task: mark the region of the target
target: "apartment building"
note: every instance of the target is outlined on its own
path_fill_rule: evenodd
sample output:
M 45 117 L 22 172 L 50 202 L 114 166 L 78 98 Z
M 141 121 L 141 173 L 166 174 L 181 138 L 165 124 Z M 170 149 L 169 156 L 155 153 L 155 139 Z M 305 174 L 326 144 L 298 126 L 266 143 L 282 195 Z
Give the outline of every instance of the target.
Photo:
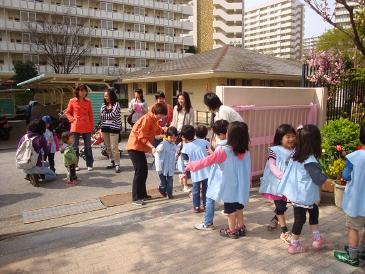
M 334 22 L 342 26 L 343 27 L 351 27 L 351 25 L 348 11 L 345 8 L 342 4 L 336 3 L 334 14 Z M 349 5 L 355 7 L 355 12 L 358 7 L 360 3 L 353 1 L 347 1 Z
M 304 29 L 304 5 L 298 0 L 276 0 L 245 10 L 244 17 L 244 47 L 248 49 L 255 50 L 261 53 L 267 54 L 288 59 L 299 60 L 302 55 L 303 49 L 302 49 Z
M 198 52 L 203 52 L 226 45 L 242 45 L 242 22 L 243 0 L 193 0 L 194 12 L 194 29 L 193 33 L 195 46 L 197 46 Z
M 106 1 L 86 0 L 0 0 L 0 71 L 12 71 L 14 64 L 19 61 L 33 61 L 37 66 L 40 73 L 53 73 L 52 68 L 43 54 L 37 52 L 31 44 L 31 36 L 26 23 L 52 18 L 52 21 L 65 22 L 84 27 L 84 37 L 80 38 L 87 40 L 90 45 L 90 50 L 79 61 L 72 73 L 99 74 L 118 75 L 122 73 L 147 67 L 168 61 L 178 59 L 190 55 L 184 51 L 193 44 L 193 37 L 186 35 L 193 30 L 193 24 L 188 18 L 193 15 L 193 9 L 188 0 L 110 0 Z
M 310 51 L 315 49 L 317 44 L 319 40 L 319 37 L 317 36 L 312 37 L 304 38 L 303 43 L 303 54 L 310 52 Z

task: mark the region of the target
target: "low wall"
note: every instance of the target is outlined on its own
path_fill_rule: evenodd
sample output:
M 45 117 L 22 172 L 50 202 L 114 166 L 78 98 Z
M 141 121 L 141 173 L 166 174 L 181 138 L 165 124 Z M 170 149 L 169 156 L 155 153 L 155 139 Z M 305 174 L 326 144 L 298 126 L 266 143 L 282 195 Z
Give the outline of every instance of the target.
M 219 86 L 216 90 L 217 94 L 221 99 L 224 105 L 228 105 L 234 107 L 240 114 L 248 125 L 250 133 L 251 144 L 252 169 L 253 175 L 258 175 L 262 174 L 267 157 L 268 149 L 272 142 L 276 128 L 281 124 L 285 123 L 293 125 L 295 128 L 300 125 L 309 124 L 317 124 L 320 128 L 326 120 L 327 92 L 325 88 L 286 88 L 264 87 L 231 87 Z

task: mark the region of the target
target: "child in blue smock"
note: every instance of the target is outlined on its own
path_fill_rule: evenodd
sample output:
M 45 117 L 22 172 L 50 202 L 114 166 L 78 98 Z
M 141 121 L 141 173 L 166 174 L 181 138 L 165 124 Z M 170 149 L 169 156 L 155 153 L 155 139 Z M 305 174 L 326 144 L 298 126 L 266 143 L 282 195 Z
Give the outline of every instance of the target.
M 183 142 L 183 147 L 181 151 L 181 156 L 184 161 L 184 165 L 191 161 L 195 161 L 203 159 L 208 155 L 208 149 L 210 145 L 208 141 L 204 139 L 207 134 L 207 129 L 204 127 L 197 128 L 197 132 L 192 125 L 184 125 L 181 131 L 181 134 Z M 209 168 L 205 168 L 198 171 L 191 172 L 191 178 L 193 186 L 192 192 L 193 200 L 193 209 L 195 213 L 199 213 L 205 210 L 206 202 L 206 198 L 207 184 L 209 173 Z M 201 201 L 202 199 L 203 208 L 201 208 Z M 194 137 L 197 133 L 198 138 Z M 186 172 L 188 170 L 183 170 Z M 205 137 L 203 138 L 199 138 L 200 137 Z
M 215 189 L 219 188 L 222 181 L 222 171 L 217 163 L 211 166 L 209 175 L 208 180 L 208 185 L 206 197 L 206 210 L 204 216 L 203 222 L 194 226 L 197 230 L 206 230 L 206 231 L 214 229 L 213 223 L 214 215 L 214 209 L 217 190 Z M 227 143 L 226 137 L 228 125 L 229 125 L 228 121 L 224 120 L 217 120 L 212 127 L 213 132 L 217 137 L 218 141 L 215 150 L 216 151 L 223 148 Z
M 220 230 L 220 236 L 236 239 L 246 235 L 246 229 L 243 220 L 243 211 L 244 205 L 248 203 L 251 183 L 251 167 L 250 154 L 248 149 L 249 141 L 248 126 L 243 122 L 233 122 L 228 126 L 227 139 L 227 144 L 203 160 L 191 162 L 187 165 L 186 169 L 194 172 L 215 164 L 219 165 L 221 172 L 221 180 L 212 182 L 213 184 L 211 196 L 216 201 L 224 201 L 224 211 L 228 218 L 228 228 Z
M 178 135 L 177 129 L 174 127 L 169 127 L 166 132 L 166 136 L 162 142 L 156 147 L 156 153 L 154 154 L 155 158 L 155 162 L 156 170 L 159 176 L 160 180 L 160 184 L 158 189 L 160 193 L 163 197 L 168 197 L 169 199 L 173 199 L 173 176 L 175 171 L 176 161 L 176 157 L 177 147 L 175 143 Z
M 365 125 L 363 125 L 360 130 L 360 141 L 363 145 L 362 148 L 346 156 L 346 164 L 342 174 L 343 178 L 347 181 L 342 203 L 342 208 L 346 215 L 346 220 L 348 231 L 348 246 L 345 246 L 345 252 L 339 251 L 335 251 L 334 254 L 335 258 L 340 261 L 355 266 L 359 266 L 359 259 L 365 260 L 365 199 Z M 364 230 L 360 244 L 359 242 L 359 234 Z
M 269 231 L 276 229 L 279 222 L 282 232 L 279 238 L 289 244 L 292 236 L 287 227 L 284 213 L 287 211 L 287 201 L 286 197 L 278 193 L 277 189 L 280 183 L 286 168 L 292 155 L 295 143 L 296 133 L 295 129 L 290 125 L 286 124 L 282 124 L 276 130 L 274 138 L 273 146 L 269 148 L 269 153 L 268 158 L 261 181 L 259 192 L 263 195 L 264 198 L 274 201 L 275 209 L 275 214 L 270 223 L 267 227 Z
M 320 199 L 320 186 L 328 179 L 322 172 L 319 164 L 317 158 L 321 156 L 321 135 L 317 126 L 313 125 L 306 125 L 297 131 L 296 145 L 294 154 L 286 169 L 282 180 L 278 188 L 278 192 L 286 196 L 288 200 L 292 202 L 294 209 L 294 223 L 292 229 L 292 239 L 287 251 L 291 254 L 295 254 L 305 252 L 305 248 L 300 244 L 299 239 L 303 226 L 306 221 L 306 213 L 309 212 L 309 222 L 312 233 L 312 246 L 314 250 L 319 250 L 325 245 L 324 237 L 320 234 L 318 224 L 319 210 L 316 204 Z

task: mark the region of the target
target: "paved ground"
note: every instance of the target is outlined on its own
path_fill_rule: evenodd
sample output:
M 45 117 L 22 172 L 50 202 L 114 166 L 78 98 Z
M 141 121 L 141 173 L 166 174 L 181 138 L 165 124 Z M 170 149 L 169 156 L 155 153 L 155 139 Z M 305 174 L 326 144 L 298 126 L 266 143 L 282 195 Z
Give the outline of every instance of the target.
M 270 232 L 265 229 L 266 222 L 272 215 L 272 209 L 270 204 L 254 193 L 245 211 L 245 221 L 248 228 L 248 237 L 235 240 L 221 238 L 216 231 L 210 232 L 195 231 L 191 225 L 200 221 L 202 215 L 191 213 L 191 203 L 189 199 L 176 200 L 165 203 L 152 202 L 143 208 L 136 208 L 129 205 L 125 206 L 125 211 L 116 215 L 7 239 L 0 242 L 0 273 L 146 273 L 312 273 L 365 273 L 364 267 L 356 268 L 335 261 L 332 255 L 333 249 L 343 246 L 345 239 L 344 215 L 337 207 L 325 204 L 320 207 L 320 219 L 321 229 L 329 243 L 327 248 L 319 252 L 310 251 L 305 254 L 292 256 L 287 254 L 285 244 L 278 239 L 279 231 Z M 310 231 L 306 225 L 303 231 L 306 246 L 310 245 Z M 225 218 L 217 211 L 216 225 L 225 226 Z M 289 209 L 289 223 L 292 223 L 292 210 Z
M 0 169 L 1 173 L 0 186 L 0 220 L 9 216 L 20 215 L 22 211 L 60 204 L 82 201 L 111 194 L 127 192 L 131 191 L 131 184 L 134 172 L 132 164 L 128 156 L 125 151 L 125 143 L 120 143 L 120 148 L 124 150 L 121 164 L 122 172 L 116 175 L 114 171 L 104 169 L 108 162 L 101 154 L 99 147 L 93 150 L 95 160 L 94 171 L 88 172 L 85 168 L 85 162 L 81 160 L 80 168 L 84 168 L 78 174 L 82 182 L 73 188 L 65 184 L 66 170 L 62 162 L 61 153 L 56 153 L 56 171 L 59 176 L 58 180 L 44 184 L 38 188 L 33 187 L 28 181 L 24 180 L 24 175 L 22 171 L 15 168 L 15 149 L 0 150 Z M 150 164 L 150 169 L 147 184 L 147 188 L 155 188 L 159 181 L 158 177 Z M 148 162 L 152 163 L 152 159 L 149 155 Z

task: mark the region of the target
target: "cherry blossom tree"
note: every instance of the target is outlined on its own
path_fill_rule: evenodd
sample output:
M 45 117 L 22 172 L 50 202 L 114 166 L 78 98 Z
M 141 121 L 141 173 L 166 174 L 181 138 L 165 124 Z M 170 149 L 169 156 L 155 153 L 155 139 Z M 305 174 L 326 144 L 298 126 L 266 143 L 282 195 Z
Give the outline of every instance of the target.
M 318 85 L 326 86 L 330 86 L 339 84 L 345 75 L 345 61 L 341 55 L 332 51 L 323 51 L 318 53 L 314 51 L 311 51 L 306 58 L 306 62 L 309 68 L 312 73 L 307 77 L 308 81 L 309 81 Z

